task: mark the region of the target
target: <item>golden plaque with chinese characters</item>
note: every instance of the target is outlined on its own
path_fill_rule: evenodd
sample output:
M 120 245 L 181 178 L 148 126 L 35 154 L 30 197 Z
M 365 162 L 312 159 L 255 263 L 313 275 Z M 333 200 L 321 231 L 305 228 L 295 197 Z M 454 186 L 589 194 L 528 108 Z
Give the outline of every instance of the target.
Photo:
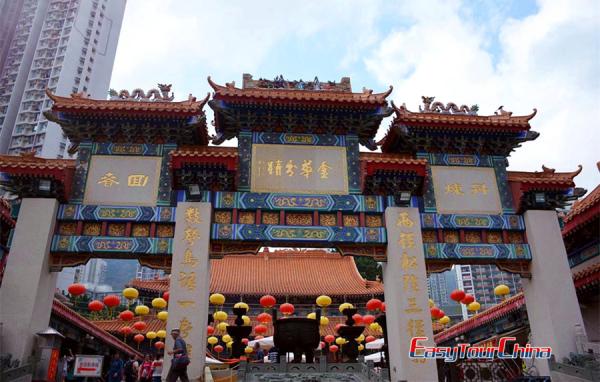
M 109 205 L 115 205 L 156 206 L 162 157 L 142 157 L 93 155 L 90 161 L 84 197 L 84 204 Z
M 254 144 L 252 150 L 251 185 L 251 191 L 257 192 L 320 194 L 348 194 L 348 181 L 346 147 L 320 146 L 296 146 L 273 144 Z
M 444 214 L 502 214 L 502 206 L 494 169 L 483 167 L 451 166 L 431 166 L 431 171 L 437 212 Z

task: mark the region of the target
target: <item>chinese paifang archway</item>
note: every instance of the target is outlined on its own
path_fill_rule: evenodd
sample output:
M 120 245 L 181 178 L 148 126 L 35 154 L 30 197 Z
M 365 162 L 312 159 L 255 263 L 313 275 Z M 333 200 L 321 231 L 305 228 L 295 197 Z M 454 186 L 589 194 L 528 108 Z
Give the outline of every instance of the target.
M 581 170 L 562 174 L 544 166 L 540 172 L 507 172 L 507 157 L 515 149 L 538 136 L 529 125 L 536 112 L 520 117 L 501 109 L 493 115 L 479 116 L 477 106 L 445 104 L 426 96 L 418 112 L 387 102 L 392 89 L 379 93 L 366 89 L 355 94 L 347 77 L 338 82 L 266 80 L 244 75 L 241 89 L 234 82 L 221 85 L 207 79 L 214 92 L 201 100 L 191 97 L 178 103 L 165 85 L 158 91 L 113 92 L 109 100 L 88 99 L 83 93 L 64 97 L 48 93 L 54 104 L 45 115 L 62 126 L 77 160 L 41 159 L 29 154 L 0 157 L 0 171 L 5 173 L 4 183 L 23 199 L 0 295 L 4 305 L 0 314 L 8 350 L 19 358 L 31 354 L 34 333 L 47 327 L 56 272 L 96 257 L 137 259 L 141 264 L 170 271 L 173 278 L 167 328 L 177 327 L 180 321 L 192 316 L 198 328 L 207 327 L 209 258 L 256 253 L 264 246 L 285 247 L 333 248 L 343 255 L 368 256 L 387 263 L 384 273 L 391 380 L 435 380 L 437 375 L 435 362 L 408 358 L 409 338 L 423 336 L 433 345 L 427 298 L 426 273 L 448 270 L 453 264 L 492 264 L 527 278 L 524 290 L 534 344 L 552 346 L 558 359 L 574 350 L 574 324 L 582 322 L 555 211 L 581 194 L 572 180 Z M 206 331 L 196 329 L 185 340 L 196 348 L 206 343 Z M 199 378 L 205 362 L 199 351 L 194 353 L 190 377 Z M 214 112 L 215 137 L 208 134 L 204 108 L 207 104 Z M 380 143 L 374 140 L 383 119 L 393 115 L 390 128 Z M 221 147 L 221 143 L 237 138 L 237 147 Z M 371 150 L 381 148 L 381 152 L 360 152 L 359 145 Z M 543 364 L 541 372 L 549 375 L 548 365 Z

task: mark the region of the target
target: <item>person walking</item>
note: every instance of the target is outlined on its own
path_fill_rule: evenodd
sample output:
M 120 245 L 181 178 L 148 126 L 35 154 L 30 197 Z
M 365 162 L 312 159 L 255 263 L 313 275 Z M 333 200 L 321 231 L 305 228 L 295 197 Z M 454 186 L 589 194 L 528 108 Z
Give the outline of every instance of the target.
M 161 382 L 161 378 L 163 366 L 163 358 L 161 355 L 157 355 L 155 360 L 152 363 L 152 382 Z
M 166 381 L 169 382 L 175 382 L 179 379 L 183 382 L 190 382 L 187 373 L 187 367 L 190 362 L 187 353 L 187 346 L 184 340 L 180 336 L 180 330 L 176 328 L 171 331 L 171 335 L 174 341 L 173 350 L 167 353 L 173 357 Z
M 108 382 L 121 382 L 123 377 L 123 373 L 124 365 L 119 355 L 119 353 L 115 353 L 111 362 L 110 367 L 108 371 Z
M 136 372 L 137 374 L 136 360 L 134 355 L 131 355 L 129 359 L 125 363 L 123 373 L 125 382 L 135 382 L 137 376 Z

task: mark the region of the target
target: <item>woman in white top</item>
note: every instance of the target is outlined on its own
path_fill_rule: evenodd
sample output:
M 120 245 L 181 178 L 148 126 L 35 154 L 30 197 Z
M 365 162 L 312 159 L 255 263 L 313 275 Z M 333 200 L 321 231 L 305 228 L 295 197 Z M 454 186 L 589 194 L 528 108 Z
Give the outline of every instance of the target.
M 158 354 L 156 360 L 153 361 L 152 366 L 152 382 L 161 382 L 162 369 L 163 365 L 163 357 L 159 355 Z

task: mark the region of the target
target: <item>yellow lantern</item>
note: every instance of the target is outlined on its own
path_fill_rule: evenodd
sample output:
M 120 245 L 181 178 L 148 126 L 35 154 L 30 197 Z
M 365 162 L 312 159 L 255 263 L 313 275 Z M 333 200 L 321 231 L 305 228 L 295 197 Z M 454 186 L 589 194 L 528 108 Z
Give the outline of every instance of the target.
M 316 303 L 319 307 L 325 308 L 331 304 L 332 303 L 332 299 L 328 296 L 324 295 L 322 295 L 318 297 L 317 296 Z
M 450 318 L 446 315 L 441 318 L 440 318 L 438 322 L 444 325 L 448 324 L 450 322 Z
M 232 342 L 232 337 L 230 335 L 226 334 L 222 336 L 222 340 L 225 344 L 226 343 Z
M 429 308 L 433 308 L 435 305 L 434 301 L 431 299 L 428 300 L 429 304 Z
M 509 294 L 510 292 L 510 290 L 508 286 L 503 284 L 499 284 L 501 285 L 496 286 L 494 290 L 494 294 L 498 296 L 502 296 L 502 297 Z
M 233 341 L 228 341 L 230 342 L 226 342 L 226 347 L 229 349 L 231 349 L 233 344 Z
M 138 298 L 139 294 L 138 290 L 134 288 L 125 288 L 122 293 L 125 298 L 129 300 L 133 300 L 137 298 Z
M 207 340 L 208 344 L 209 344 L 213 346 L 217 344 L 218 342 L 218 338 L 213 336 L 210 337 L 209 336 Z
M 341 305 L 340 303 L 339 309 L 340 313 L 343 313 L 344 310 L 349 308 L 350 309 L 354 308 L 354 306 L 352 304 L 348 303 L 342 303 Z
M 217 324 L 217 329 L 222 332 L 225 332 L 228 326 L 229 326 L 228 323 L 224 322 L 219 322 L 221 323 Z
M 155 339 L 157 337 L 157 333 L 153 331 L 150 331 L 146 333 L 146 338 L 150 339 L 151 340 Z
M 247 312 L 249 311 L 249 307 L 247 303 L 243 302 L 239 302 L 234 305 L 234 308 L 244 308 L 246 311 Z
M 226 321 L 228 316 L 226 312 L 222 311 L 218 311 L 213 314 L 213 318 L 217 321 Z
M 364 349 L 364 345 L 360 344 L 358 347 L 358 351 L 363 351 Z
M 335 341 L 336 344 L 341 346 L 342 345 L 346 343 L 346 340 L 345 339 L 341 337 L 337 337 Z
M 152 306 L 157 309 L 163 309 L 167 306 L 167 302 L 165 299 L 161 298 L 156 298 L 152 300 Z
M 135 307 L 135 314 L 141 316 L 146 315 L 148 314 L 150 310 L 147 306 L 143 305 L 139 305 Z
M 321 316 L 320 321 L 320 326 L 327 326 L 329 323 L 329 319 L 325 316 Z
M 310 313 L 307 316 L 307 318 L 311 319 L 316 320 L 316 313 L 314 312 Z
M 168 317 L 168 311 L 161 311 L 157 313 L 157 318 L 162 321 L 167 321 Z
M 247 354 L 251 354 L 253 351 L 252 347 L 248 346 L 244 349 L 244 352 Z
M 166 338 L 166 331 L 164 330 L 160 330 L 156 332 L 157 337 L 162 339 Z
M 467 308 L 468 310 L 473 312 L 474 311 L 478 311 L 481 307 L 480 303 L 479 303 L 475 301 L 471 303 L 467 306 Z
M 249 316 L 244 315 L 242 316 L 243 322 L 243 326 L 250 326 L 251 324 L 251 320 Z
M 379 323 L 375 322 L 374 322 L 369 325 L 369 328 L 374 331 L 378 331 L 380 328 L 380 327 Z
M 362 343 L 365 339 L 365 337 L 362 333 L 360 336 L 356 338 L 356 340 L 358 343 Z
M 211 294 L 209 298 L 209 302 L 213 305 L 222 306 L 225 302 L 225 296 L 219 293 L 213 293 L 215 294 Z

